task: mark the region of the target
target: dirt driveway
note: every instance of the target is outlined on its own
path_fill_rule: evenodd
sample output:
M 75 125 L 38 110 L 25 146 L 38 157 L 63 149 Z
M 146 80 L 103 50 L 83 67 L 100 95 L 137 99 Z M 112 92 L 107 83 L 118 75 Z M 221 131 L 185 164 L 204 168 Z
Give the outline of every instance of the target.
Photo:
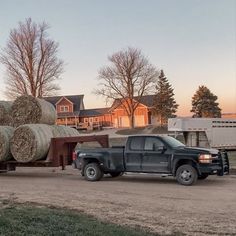
M 212 177 L 204 181 L 199 181 L 197 185 L 190 187 L 179 186 L 172 177 L 164 178 L 152 175 L 126 175 L 114 179 L 107 177 L 98 182 L 87 182 L 80 176 L 77 170 L 73 170 L 69 168 L 65 171 L 49 168 L 18 168 L 16 172 L 11 172 L 0 175 L 0 198 L 5 199 L 10 199 L 20 202 L 32 202 L 76 209 L 104 220 L 120 224 L 146 227 L 152 231 L 164 234 L 170 234 L 175 232 L 179 232 L 189 235 L 236 235 L 236 176 Z

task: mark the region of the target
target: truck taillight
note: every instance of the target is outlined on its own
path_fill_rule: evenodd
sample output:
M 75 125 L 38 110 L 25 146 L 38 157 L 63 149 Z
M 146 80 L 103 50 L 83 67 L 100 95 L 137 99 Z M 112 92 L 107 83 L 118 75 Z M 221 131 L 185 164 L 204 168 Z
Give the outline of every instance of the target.
M 75 161 L 76 159 L 76 152 L 74 152 L 76 151 L 72 152 L 72 160 Z
M 199 157 L 199 162 L 202 163 L 212 163 L 212 158 L 213 160 L 212 155 L 208 154 L 201 154 Z

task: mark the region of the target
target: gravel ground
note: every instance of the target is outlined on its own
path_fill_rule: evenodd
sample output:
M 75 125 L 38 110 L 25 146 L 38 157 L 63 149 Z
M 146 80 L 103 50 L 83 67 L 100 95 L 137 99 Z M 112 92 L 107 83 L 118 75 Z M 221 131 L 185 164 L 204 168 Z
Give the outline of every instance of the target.
M 88 182 L 83 179 L 77 171 L 68 167 L 64 172 L 59 169 L 49 168 L 19 168 L 14 172 L 4 173 L 0 174 L 0 198 L 16 202 L 29 202 L 64 207 L 74 209 L 84 212 L 106 221 L 113 222 L 118 224 L 144 227 L 151 231 L 163 234 L 181 233 L 185 235 L 236 235 L 236 175 L 220 177 L 211 176 L 208 180 L 198 181 L 197 185 L 189 187 L 178 185 L 172 177 L 167 177 L 163 178 L 155 175 L 137 174 L 131 174 L 116 178 L 105 177 L 102 181 L 96 182 Z

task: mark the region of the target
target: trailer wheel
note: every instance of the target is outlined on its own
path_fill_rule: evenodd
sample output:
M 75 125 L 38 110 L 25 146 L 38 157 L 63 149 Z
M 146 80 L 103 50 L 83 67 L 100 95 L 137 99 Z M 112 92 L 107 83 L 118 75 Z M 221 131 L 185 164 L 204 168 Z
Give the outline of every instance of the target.
M 209 174 L 204 173 L 198 176 L 199 181 L 200 180 L 203 180 L 207 178 L 209 175 Z
M 195 184 L 197 180 L 198 176 L 196 169 L 192 166 L 188 164 L 184 164 L 186 165 L 181 165 L 177 170 L 176 174 L 176 178 L 179 184 L 180 183 L 182 185 L 189 186 Z
M 103 176 L 103 172 L 99 166 L 98 163 L 90 163 L 86 165 L 84 169 L 84 175 L 86 179 L 86 180 L 91 181 L 96 181 L 100 180 Z

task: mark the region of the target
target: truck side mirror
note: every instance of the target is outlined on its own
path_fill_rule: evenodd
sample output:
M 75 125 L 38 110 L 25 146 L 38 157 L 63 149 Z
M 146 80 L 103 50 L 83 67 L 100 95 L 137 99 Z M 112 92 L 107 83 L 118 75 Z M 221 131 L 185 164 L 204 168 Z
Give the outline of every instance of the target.
M 158 146 L 157 149 L 157 151 L 162 152 L 160 153 L 164 152 L 164 146 Z
M 156 146 L 154 143 L 153 147 L 154 145 L 153 150 L 156 151 L 157 151 L 161 153 L 165 152 L 166 148 L 163 144 L 163 146 Z

